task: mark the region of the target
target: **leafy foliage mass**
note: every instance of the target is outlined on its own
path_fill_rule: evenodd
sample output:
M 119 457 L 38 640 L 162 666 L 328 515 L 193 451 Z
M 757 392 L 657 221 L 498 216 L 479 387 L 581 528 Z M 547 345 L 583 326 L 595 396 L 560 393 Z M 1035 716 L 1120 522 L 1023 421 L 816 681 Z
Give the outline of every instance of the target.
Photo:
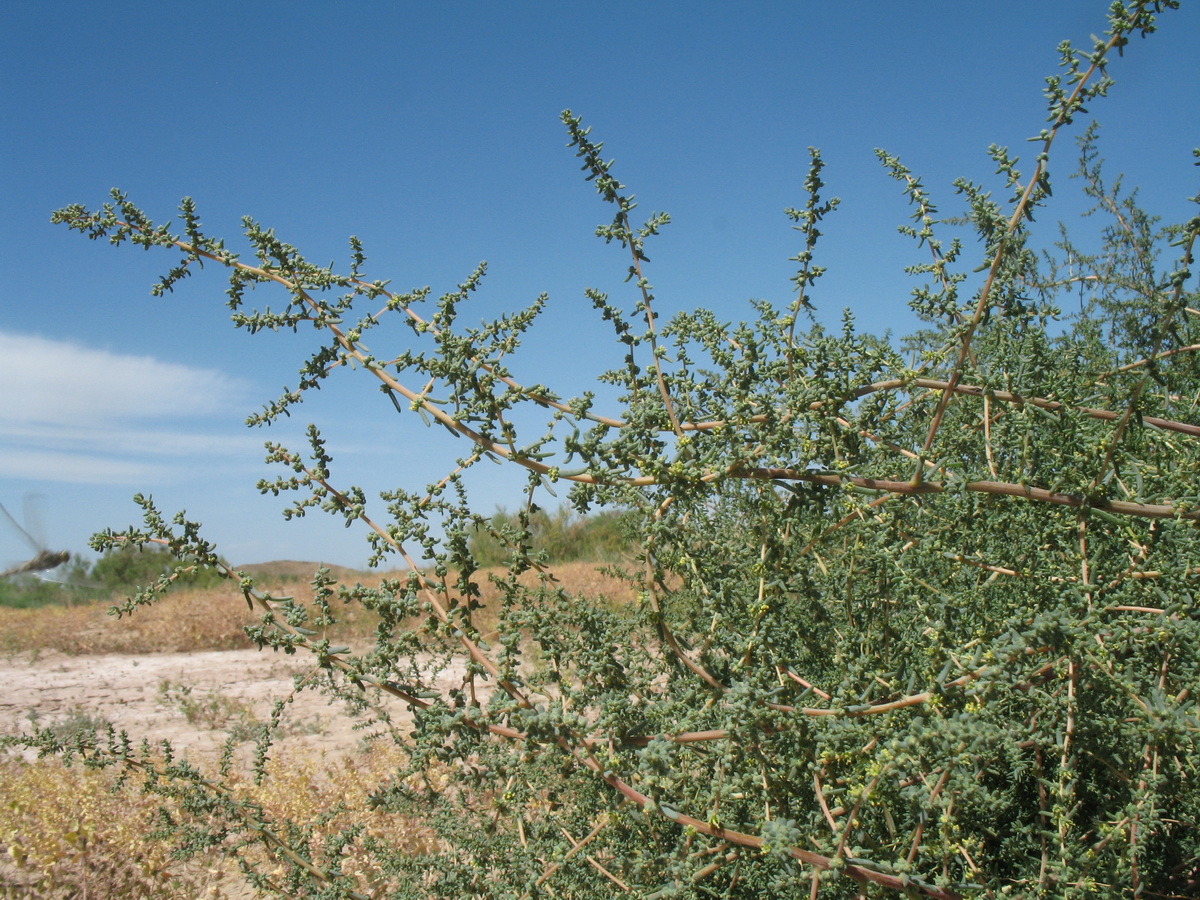
M 754 302 L 751 321 L 730 323 L 703 309 L 658 321 L 645 246 L 670 220 L 660 212 L 635 225 L 635 203 L 578 116 L 562 114 L 572 147 L 612 217 L 596 234 L 626 252 L 633 307 L 589 289 L 594 312 L 613 329 L 619 358 L 599 379 L 619 394 L 619 413 L 517 378 L 507 363 L 547 302 L 471 327 L 459 314 L 484 277 L 482 265 L 450 293 L 396 292 L 366 274 L 363 247 L 353 238 L 348 275 L 313 263 L 253 220 L 244 222 L 251 253 L 243 258 L 204 231 L 191 200 L 182 201 L 182 227 L 156 224 L 119 192 L 99 212 L 70 206 L 54 218 L 92 238 L 183 253 L 154 291 L 163 294 L 204 262 L 227 267 L 234 323 L 252 332 L 314 326 L 328 341 L 303 364 L 300 382 L 250 421 L 270 423 L 333 373 L 355 368 L 407 418 L 444 425 L 470 446 L 438 483 L 369 500 L 360 488 L 335 486 L 330 457 L 314 427 L 307 457 L 271 443 L 268 456 L 287 471 L 262 491 L 295 494 L 294 513 L 317 507 L 365 527 L 378 561 L 403 559 L 410 573 L 371 589 L 336 585 L 321 575 L 309 607 L 240 584 L 262 618 L 248 633 L 261 646 L 313 652 L 336 689 L 407 750 L 407 763 L 374 790 L 377 808 L 417 816 L 441 837 L 438 852 L 416 855 L 370 837 L 363 822 L 329 836 L 303 820 L 273 821 L 177 760 L 121 738 L 65 745 L 93 765 L 122 764 L 154 791 L 183 796 L 204 827 L 172 819 L 187 851 L 258 841 L 283 873 L 255 882 L 288 896 L 368 897 L 340 860 L 367 850 L 403 897 L 645 897 L 1097 895 L 1194 896 L 1200 891 L 1200 780 L 1195 691 L 1200 679 L 1198 518 L 1197 301 L 1190 269 L 1200 217 L 1162 227 L 1101 171 L 1093 129 L 1080 136 L 1079 182 L 1106 224 L 1097 244 L 1034 243 L 1033 219 L 1051 197 L 1051 159 L 1065 127 L 1108 90 L 1110 58 L 1174 2 L 1113 3 L 1106 35 L 1084 51 L 1062 44 L 1062 71 L 1047 81 L 1048 117 L 1025 164 L 1003 146 L 988 151 L 1004 187 L 958 180 L 966 218 L 945 219 L 918 177 L 886 151 L 879 159 L 910 200 L 918 280 L 911 304 L 926 326 L 899 345 L 862 332 L 848 313 L 839 331 L 822 329 L 808 313 L 822 272 L 815 249 L 837 202 L 824 196 L 821 155 L 813 149 L 803 205 L 786 211 L 800 236 L 792 303 Z M 627 574 L 639 601 L 624 608 L 561 591 L 533 543 L 535 497 L 568 484 L 574 510 L 624 509 L 638 544 Z M 528 503 L 501 524 L 473 511 L 462 474 L 487 456 L 525 471 Z M 230 575 L 192 522 L 167 520 L 147 500 L 145 531 L 100 540 L 152 542 Z M 343 599 L 378 615 L 375 647 L 357 654 L 321 638 Z M 478 534 L 486 530 L 507 564 L 491 634 L 480 629 Z M 385 318 L 406 323 L 412 340 L 384 355 L 363 343 Z M 248 310 L 247 293 L 266 284 L 284 289 L 283 308 Z M 458 659 L 465 669 L 460 688 L 439 693 L 431 677 Z M 546 430 L 527 435 L 514 424 L 544 409 Z M 126 601 L 122 614 L 157 599 L 152 589 Z M 421 777 L 450 767 L 446 785 Z

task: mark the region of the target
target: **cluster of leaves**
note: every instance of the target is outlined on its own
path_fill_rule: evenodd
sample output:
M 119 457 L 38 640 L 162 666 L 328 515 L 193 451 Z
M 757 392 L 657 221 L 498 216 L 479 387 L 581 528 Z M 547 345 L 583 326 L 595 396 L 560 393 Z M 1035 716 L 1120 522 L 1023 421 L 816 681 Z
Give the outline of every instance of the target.
M 154 223 L 120 193 L 99 212 L 69 206 L 54 218 L 92 237 L 183 252 L 155 290 L 166 291 L 204 261 L 228 267 L 235 323 L 251 331 L 312 326 L 329 338 L 303 365 L 301 381 L 251 421 L 271 422 L 336 370 L 359 369 L 397 408 L 469 439 L 470 451 L 436 484 L 382 494 L 383 517 L 360 488 L 336 486 L 321 434 L 311 428 L 309 457 L 270 443 L 268 457 L 290 473 L 260 488 L 365 526 L 378 560 L 401 558 L 411 571 L 374 589 L 340 586 L 319 572 L 311 605 L 267 594 L 226 568 L 192 522 L 166 519 L 146 500 L 144 530 L 99 541 L 158 542 L 237 581 L 261 621 L 247 632 L 261 646 L 310 652 L 374 731 L 405 746 L 408 761 L 372 795 L 376 808 L 420 818 L 441 836 L 443 850 L 423 857 L 364 835 L 365 820 L 330 837 L 297 820 L 273 823 L 178 766 L 158 767 L 120 743 L 71 747 L 94 765 L 130 765 L 156 786 L 178 779 L 217 831 L 174 823 L 196 851 L 237 836 L 263 845 L 285 872 L 261 886 L 331 897 L 367 896 L 338 860 L 367 851 L 403 896 L 751 897 L 805 893 L 833 898 L 892 891 L 939 897 L 1115 894 L 1193 896 L 1200 881 L 1200 751 L 1194 691 L 1200 677 L 1198 426 L 1187 422 L 1197 394 L 1200 327 L 1190 267 L 1200 216 L 1161 229 L 1101 173 L 1091 131 L 1083 136 L 1079 175 L 1109 226 L 1090 255 L 1066 239 L 1039 256 L 1030 226 L 1051 193 L 1050 154 L 1061 129 L 1108 89 L 1109 58 L 1174 2 L 1114 3 L 1106 36 L 1081 53 L 1065 44 L 1030 172 L 1004 147 L 990 151 L 1011 195 L 1000 202 L 982 184 L 959 180 L 966 225 L 942 219 L 923 183 L 887 152 L 880 159 L 914 204 L 913 225 L 902 228 L 928 256 L 911 304 L 927 325 L 900 347 L 860 332 L 849 314 L 835 333 L 810 318 L 819 227 L 837 204 L 822 197 L 821 156 L 813 150 L 805 206 L 787 212 L 803 237 L 793 303 L 756 302 L 754 320 L 730 325 L 704 309 L 657 322 L 644 246 L 670 220 L 661 212 L 634 226 L 636 205 L 577 116 L 562 115 L 586 174 L 615 213 L 596 233 L 628 253 L 633 314 L 597 290 L 587 295 L 620 344 L 621 362 L 599 378 L 619 391 L 620 415 L 597 413 L 593 394 L 563 400 L 544 385 L 521 383 L 505 363 L 547 301 L 478 326 L 463 326 L 458 313 L 483 280 L 483 265 L 429 308 L 429 290 L 398 294 L 362 274 L 366 256 L 353 239 L 350 275 L 316 265 L 248 219 L 251 262 L 204 233 L 191 200 L 182 204 L 182 232 Z M 535 498 L 566 482 L 574 510 L 621 509 L 638 540 L 626 573 L 640 600 L 627 609 L 562 591 L 535 545 Z M 528 502 L 502 522 L 474 511 L 461 474 L 487 456 L 525 469 Z M 340 602 L 358 602 L 378 616 L 375 648 L 359 654 L 321 638 Z M 498 606 L 480 629 L 480 534 L 506 549 Z M 408 323 L 413 341 L 386 359 L 367 350 L 362 338 L 387 315 Z M 247 291 L 271 283 L 288 293 L 282 311 L 244 311 Z M 528 409 L 546 410 L 547 428 L 531 438 L 514 425 Z M 442 692 L 436 678 L 456 662 L 464 673 L 459 687 Z M 257 740 L 264 760 L 285 704 Z M 124 615 L 159 598 L 153 588 L 118 609 Z M 980 240 L 974 260 L 956 226 Z M 1078 313 L 1063 314 L 1058 301 L 1078 295 Z M 352 312 L 361 300 L 381 305 L 372 315 Z M 421 778 L 451 768 L 447 785 Z

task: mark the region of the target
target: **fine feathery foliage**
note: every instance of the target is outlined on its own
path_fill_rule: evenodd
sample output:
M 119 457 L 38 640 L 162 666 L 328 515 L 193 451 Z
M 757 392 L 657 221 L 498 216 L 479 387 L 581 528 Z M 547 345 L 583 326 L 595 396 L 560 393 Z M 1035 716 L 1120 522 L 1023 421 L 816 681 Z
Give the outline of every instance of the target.
M 337 585 L 320 573 L 311 605 L 267 594 L 223 566 L 194 523 L 164 518 L 146 499 L 144 530 L 99 536 L 99 545 L 157 542 L 236 581 L 261 618 L 247 633 L 259 646 L 310 653 L 377 732 L 406 748 L 406 763 L 371 795 L 376 808 L 414 816 L 439 836 L 438 850 L 417 854 L 354 823 L 332 836 L 301 820 L 275 820 L 165 750 L 135 747 L 122 734 L 65 740 L 45 732 L 26 739 L 96 766 L 112 765 L 194 814 L 161 818 L 188 852 L 261 846 L 277 865 L 270 877 L 251 868 L 252 883 L 286 896 L 367 897 L 382 890 L 342 869 L 345 854 L 368 855 L 392 897 L 530 897 L 989 896 L 1200 895 L 1200 758 L 1195 693 L 1200 677 L 1198 427 L 1198 302 L 1190 269 L 1200 216 L 1162 227 L 1101 171 L 1094 128 L 1079 134 L 1079 183 L 1107 224 L 1096 243 L 1077 245 L 1067 233 L 1037 242 L 1067 126 L 1111 88 L 1108 68 L 1133 37 L 1147 37 L 1170 2 L 1113 3 L 1105 36 L 1083 51 L 1061 44 L 1062 71 L 1047 80 L 1048 117 L 1026 162 L 996 145 L 988 151 L 1005 187 L 958 180 L 966 216 L 943 218 L 923 182 L 892 154 L 878 154 L 911 202 L 917 288 L 910 301 L 925 327 L 899 344 L 861 332 L 847 313 L 839 332 L 819 328 L 809 311 L 819 286 L 818 243 L 838 204 L 824 195 L 821 155 L 813 149 L 803 206 L 786 212 L 800 236 L 794 300 L 784 308 L 758 300 L 751 321 L 729 324 L 704 309 L 657 321 L 645 246 L 670 219 L 660 212 L 635 225 L 635 204 L 577 115 L 562 114 L 572 148 L 613 218 L 596 233 L 625 252 L 631 303 L 588 290 L 595 313 L 615 330 L 615 366 L 598 377 L 618 394 L 617 410 L 517 379 L 508 363 L 547 302 L 471 327 L 459 316 L 485 267 L 436 300 L 428 289 L 399 294 L 366 274 L 363 246 L 353 237 L 348 273 L 312 263 L 257 222 L 245 220 L 246 257 L 206 233 L 189 198 L 179 228 L 156 224 L 120 192 L 97 212 L 72 205 L 54 219 L 93 238 L 183 254 L 153 290 L 161 295 L 203 263 L 227 268 L 234 323 L 250 332 L 314 327 L 327 341 L 303 363 L 300 382 L 249 421 L 269 424 L 333 374 L 362 379 L 404 426 L 436 423 L 464 438 L 442 481 L 369 499 L 359 487 L 339 486 L 316 428 L 306 454 L 269 443 L 269 458 L 287 471 L 261 489 L 363 526 L 378 560 L 410 568 L 376 589 Z M 533 542 L 533 502 L 567 486 L 574 511 L 619 510 L 636 540 L 626 573 L 639 599 L 625 606 L 563 592 Z M 527 504 L 499 523 L 472 507 L 462 474 L 487 456 L 525 478 Z M 345 600 L 377 615 L 376 646 L 356 654 L 321 637 Z M 480 629 L 480 531 L 504 550 L 499 603 Z M 368 336 L 385 318 L 405 323 L 411 339 L 386 351 Z M 262 285 L 283 290 L 282 309 L 250 311 L 246 297 Z M 460 688 L 437 691 L 433 677 L 456 661 L 466 669 Z M 123 616 L 159 599 L 155 586 L 116 609 Z M 515 426 L 540 408 L 548 425 L 531 436 Z M 255 740 L 264 760 L 284 703 Z

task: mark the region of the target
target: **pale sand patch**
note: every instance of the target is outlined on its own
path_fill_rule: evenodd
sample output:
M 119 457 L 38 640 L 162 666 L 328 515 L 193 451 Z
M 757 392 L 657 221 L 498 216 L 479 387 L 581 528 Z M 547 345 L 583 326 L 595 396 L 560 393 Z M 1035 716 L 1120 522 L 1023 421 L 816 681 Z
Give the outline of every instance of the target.
M 191 687 L 189 697 L 200 704 L 210 697 L 226 698 L 233 705 L 245 705 L 258 720 L 266 720 L 275 701 L 292 695 L 295 676 L 314 672 L 311 657 L 301 653 L 291 656 L 269 650 L 243 650 L 135 655 L 72 656 L 50 652 L 0 659 L 0 734 L 29 730 L 32 715 L 44 726 L 85 715 L 127 731 L 136 746 L 143 738 L 155 743 L 166 739 L 193 758 L 215 758 L 225 740 L 225 732 L 187 719 L 178 701 L 163 697 L 162 684 Z M 279 749 L 337 755 L 355 750 L 362 736 L 340 702 L 309 688 L 297 694 L 285 713 L 283 733 L 276 743 Z M 459 663 L 438 675 L 434 685 L 444 691 L 462 683 L 463 665 Z M 412 716 L 400 701 L 389 701 L 388 711 L 403 728 Z

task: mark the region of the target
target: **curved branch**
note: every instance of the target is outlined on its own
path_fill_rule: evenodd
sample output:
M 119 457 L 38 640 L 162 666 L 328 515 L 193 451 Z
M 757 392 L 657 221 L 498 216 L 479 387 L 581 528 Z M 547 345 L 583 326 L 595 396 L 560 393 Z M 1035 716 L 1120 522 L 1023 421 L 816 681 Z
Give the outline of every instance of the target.
M 734 477 L 741 477 L 788 481 L 801 481 L 832 486 L 852 485 L 863 489 L 882 491 L 902 495 L 936 494 L 958 489 L 987 494 L 1014 497 L 1077 509 L 1092 509 L 1110 513 L 1144 518 L 1200 520 L 1200 509 L 1185 508 L 1171 504 L 1154 504 L 1086 497 L 1013 483 L 984 480 L 953 484 L 941 482 L 919 482 L 890 480 L 783 468 L 745 468 L 732 473 Z

